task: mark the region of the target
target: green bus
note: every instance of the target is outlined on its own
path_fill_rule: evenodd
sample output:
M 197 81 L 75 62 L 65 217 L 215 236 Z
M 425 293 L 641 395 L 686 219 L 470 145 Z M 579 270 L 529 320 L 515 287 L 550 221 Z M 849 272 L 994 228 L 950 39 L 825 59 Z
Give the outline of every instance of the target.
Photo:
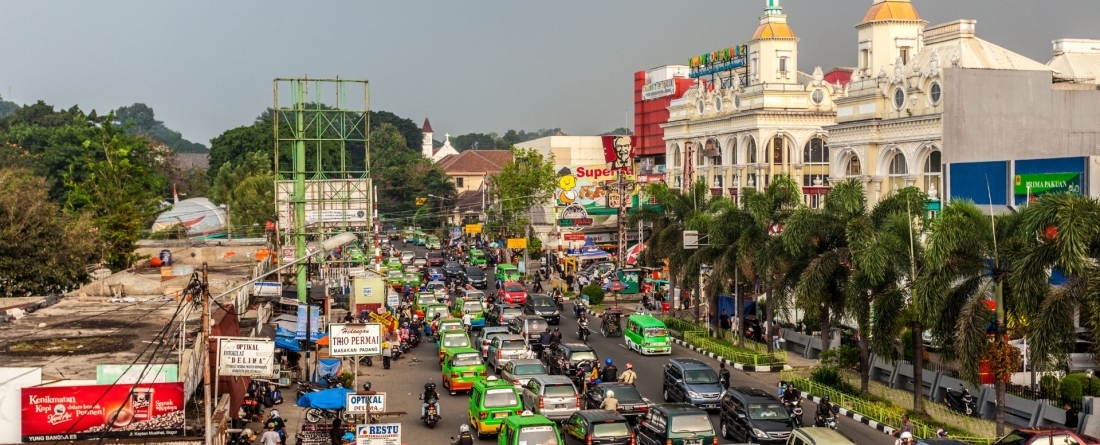
M 635 314 L 628 317 L 624 327 L 624 333 L 627 348 L 635 351 L 643 355 L 672 354 L 672 344 L 668 330 L 664 323 L 652 316 L 643 314 Z

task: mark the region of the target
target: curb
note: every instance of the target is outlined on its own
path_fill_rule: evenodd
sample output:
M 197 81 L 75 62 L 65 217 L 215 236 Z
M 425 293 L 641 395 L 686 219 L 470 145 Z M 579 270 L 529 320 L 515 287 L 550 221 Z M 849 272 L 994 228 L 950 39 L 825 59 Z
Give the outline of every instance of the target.
M 716 354 L 687 343 L 680 339 L 672 337 L 672 341 L 676 344 L 689 349 L 700 354 L 707 356 L 725 364 L 730 365 L 735 369 L 745 372 L 771 373 L 775 373 L 787 370 L 795 369 L 788 364 L 780 365 L 768 365 L 764 366 L 748 365 L 734 362 Z M 597 317 L 600 315 L 586 307 L 585 310 L 589 315 Z
M 884 424 L 848 409 L 839 406 L 837 407 L 839 414 L 843 415 L 866 425 L 888 435 L 892 435 L 896 428 Z M 803 397 L 816 403 L 821 403 L 821 397 L 814 396 L 811 394 L 803 392 Z

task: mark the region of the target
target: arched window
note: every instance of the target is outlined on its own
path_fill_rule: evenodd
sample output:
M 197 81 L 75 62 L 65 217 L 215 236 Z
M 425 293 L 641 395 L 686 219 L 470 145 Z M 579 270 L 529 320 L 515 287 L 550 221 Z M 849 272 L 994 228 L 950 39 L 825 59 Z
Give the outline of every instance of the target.
M 758 157 L 757 148 L 756 144 L 755 139 L 750 137 L 748 140 L 746 149 L 747 155 L 747 164 L 756 164 L 758 161 Z
M 925 192 L 932 197 L 937 197 L 942 191 L 942 170 L 941 155 L 940 151 L 936 150 L 929 153 L 925 160 L 923 170 L 923 184 Z
M 699 167 L 705 165 L 706 158 L 705 153 L 706 151 L 703 146 L 695 146 L 695 166 Z
M 829 148 L 821 138 L 815 137 L 806 143 L 803 153 L 803 164 L 829 164 Z
M 681 153 L 679 145 L 673 145 L 673 167 L 683 167 Z
M 888 170 L 888 173 L 890 185 L 890 191 L 896 191 L 905 187 L 905 178 L 908 174 L 907 166 L 905 156 L 900 152 L 895 152 L 891 158 Z
M 738 145 L 736 139 L 729 139 L 729 149 L 728 154 L 730 162 L 730 165 L 737 165 L 741 161 L 743 161 L 743 157 L 738 154 Z
M 862 176 L 862 172 L 860 162 L 858 156 L 852 154 L 849 158 L 846 164 L 845 171 L 845 176 L 849 178 Z
M 781 136 L 777 136 L 772 139 L 771 162 L 774 165 L 783 165 L 783 151 L 785 148 L 785 139 Z
M 712 138 L 705 141 L 705 146 L 704 153 L 706 157 L 712 158 L 711 165 L 717 166 L 722 165 L 722 152 L 721 145 L 717 139 Z

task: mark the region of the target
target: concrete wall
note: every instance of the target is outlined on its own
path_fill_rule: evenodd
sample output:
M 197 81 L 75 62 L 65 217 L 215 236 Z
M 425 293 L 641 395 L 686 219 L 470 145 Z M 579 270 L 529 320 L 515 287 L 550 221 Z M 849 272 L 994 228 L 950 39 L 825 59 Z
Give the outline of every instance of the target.
M 947 68 L 944 75 L 943 162 L 948 163 L 999 160 L 1067 157 L 1100 154 L 1100 102 L 1100 89 L 1083 90 L 1053 85 L 1050 72 L 967 69 Z

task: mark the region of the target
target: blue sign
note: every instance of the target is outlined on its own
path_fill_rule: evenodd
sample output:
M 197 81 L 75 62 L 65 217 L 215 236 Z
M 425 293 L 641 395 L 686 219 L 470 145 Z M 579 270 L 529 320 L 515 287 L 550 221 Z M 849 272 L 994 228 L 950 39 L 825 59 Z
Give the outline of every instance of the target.
M 319 331 L 320 321 L 319 306 L 309 306 L 311 312 L 307 318 L 306 306 L 300 305 L 299 304 L 296 325 L 296 339 L 302 340 L 306 339 L 306 327 L 307 319 L 309 317 L 310 331 L 314 333 L 312 337 L 317 337 Z
M 721 72 L 728 71 L 745 66 L 745 62 L 742 60 L 734 60 L 730 62 L 692 71 L 688 74 L 690 78 L 697 78 Z

